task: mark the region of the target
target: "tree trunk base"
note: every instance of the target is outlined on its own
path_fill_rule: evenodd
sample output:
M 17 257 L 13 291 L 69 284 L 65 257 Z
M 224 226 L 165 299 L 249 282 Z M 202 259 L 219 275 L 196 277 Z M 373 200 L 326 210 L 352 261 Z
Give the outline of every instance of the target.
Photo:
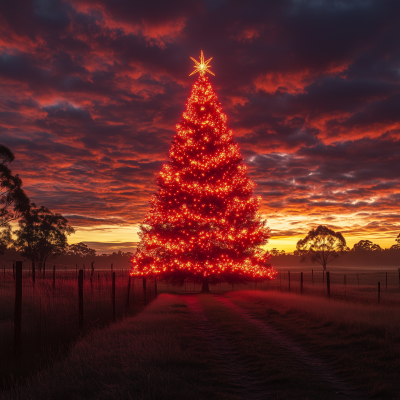
M 209 282 L 208 278 L 203 278 L 202 287 L 201 293 L 210 293 L 209 286 Z

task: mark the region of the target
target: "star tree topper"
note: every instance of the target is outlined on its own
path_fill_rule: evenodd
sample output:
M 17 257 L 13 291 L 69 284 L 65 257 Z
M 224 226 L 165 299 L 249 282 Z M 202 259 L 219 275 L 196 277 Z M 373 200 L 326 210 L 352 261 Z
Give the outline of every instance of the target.
M 206 72 L 207 72 L 215 76 L 215 74 L 208 69 L 212 66 L 207 64 L 212 60 L 212 57 L 206 61 L 204 59 L 204 55 L 202 50 L 201 49 L 200 61 L 201 62 L 199 62 L 192 57 L 190 57 L 195 63 L 195 67 L 196 69 L 188 76 L 190 76 L 198 72 L 202 76 L 204 76 Z

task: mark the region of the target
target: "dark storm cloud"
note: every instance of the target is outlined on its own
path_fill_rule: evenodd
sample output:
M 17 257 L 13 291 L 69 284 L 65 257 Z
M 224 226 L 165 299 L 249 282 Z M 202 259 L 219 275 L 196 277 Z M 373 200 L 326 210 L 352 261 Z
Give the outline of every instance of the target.
M 385 211 L 389 216 L 397 210 L 400 154 L 400 46 L 400 3 L 396 0 L 311 1 L 301 0 L 249 1 L 209 1 L 131 2 L 122 0 L 96 1 L 64 1 L 25 0 L 0 3 L 0 140 L 15 152 L 14 170 L 20 173 L 32 200 L 58 211 L 74 215 L 74 224 L 92 225 L 117 218 L 125 223 L 141 222 L 151 194 L 156 190 L 156 178 L 168 155 L 168 150 L 194 80 L 188 77 L 192 64 L 188 56 L 198 57 L 202 48 L 206 57 L 212 57 L 212 82 L 240 146 L 251 176 L 257 183 L 256 192 L 264 197 L 262 212 L 319 215 L 325 211 L 344 213 Z

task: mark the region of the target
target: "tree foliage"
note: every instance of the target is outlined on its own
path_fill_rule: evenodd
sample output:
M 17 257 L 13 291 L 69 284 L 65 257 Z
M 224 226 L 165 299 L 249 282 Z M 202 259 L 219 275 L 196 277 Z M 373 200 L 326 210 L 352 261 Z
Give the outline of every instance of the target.
M 285 256 L 286 254 L 285 250 L 279 250 L 275 248 L 273 248 L 270 252 L 271 256 L 277 257 L 281 256 Z
M 15 158 L 13 152 L 5 146 L 0 144 L 0 254 L 3 254 L 8 245 L 12 243 L 10 221 L 18 219 L 29 207 L 29 200 L 22 187 L 22 181 L 18 175 L 13 175 L 8 166 Z
M 323 266 L 325 272 L 327 264 L 337 258 L 349 249 L 346 244 L 346 241 L 340 232 L 336 232 L 329 228 L 323 225 L 321 225 L 310 231 L 305 238 L 298 241 L 296 246 L 298 254 L 302 256 L 301 261 L 302 262 L 309 260 L 314 263 L 318 263 Z
M 95 250 L 88 247 L 85 243 L 81 242 L 79 243 L 73 244 L 69 246 L 66 252 L 66 255 L 70 255 L 77 256 L 77 257 L 96 256 L 96 252 Z
M 399 234 L 396 238 L 395 240 L 396 244 L 391 246 L 391 248 L 389 249 L 394 250 L 400 250 L 400 232 Z
M 382 249 L 378 244 L 374 244 L 372 241 L 368 240 L 362 240 L 353 245 L 353 251 L 382 251 Z
M 243 164 L 238 145 L 233 140 L 233 135 L 227 126 L 227 119 L 207 77 L 201 75 L 194 85 L 181 123 L 177 125 L 177 133 L 170 149 L 170 162 L 164 164 L 158 180 L 159 190 L 151 200 L 151 209 L 146 216 L 141 227 L 140 237 L 141 241 L 137 252 L 132 260 L 133 268 L 131 274 L 141 276 L 157 276 L 169 281 L 182 282 L 187 278 L 194 281 L 212 282 L 229 281 L 242 281 L 273 278 L 275 272 L 268 264 L 269 255 L 261 247 L 267 243 L 270 233 L 265 221 L 261 217 L 258 212 L 261 199 L 253 196 L 254 183 L 247 177 L 247 167 Z
M 20 252 L 22 256 L 27 258 L 32 261 L 43 263 L 50 257 L 55 257 L 64 253 L 68 247 L 67 240 L 67 235 L 74 233 L 74 229 L 68 225 L 68 220 L 60 214 L 51 212 L 48 208 L 44 207 L 37 208 L 33 202 L 28 211 L 23 214 L 19 221 L 19 230 L 16 231 L 17 238 L 14 244 L 15 249 Z
M 15 158 L 12 152 L 5 146 L 0 144 L 0 226 L 7 226 L 10 221 L 17 219 L 25 212 L 29 209 L 29 200 L 22 187 L 22 181 L 18 174 L 17 175 L 13 175 L 7 164 L 13 161 Z

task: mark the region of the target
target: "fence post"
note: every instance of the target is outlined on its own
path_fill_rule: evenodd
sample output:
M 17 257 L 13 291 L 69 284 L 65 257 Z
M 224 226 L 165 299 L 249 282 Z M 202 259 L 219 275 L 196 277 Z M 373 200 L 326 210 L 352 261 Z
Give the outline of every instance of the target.
M 35 266 L 35 262 L 33 261 L 32 261 L 32 283 L 35 284 L 35 274 L 36 276 L 35 272 L 36 272 Z
M 13 263 L 13 278 L 15 281 L 15 263 Z
M 143 277 L 143 289 L 144 303 L 146 306 L 147 302 L 147 292 L 146 283 L 146 279 L 147 278 Z
M 127 296 L 127 309 L 129 309 L 129 300 L 130 296 L 131 280 L 131 275 L 129 275 L 128 280 Z
M 323 284 L 325 281 L 325 271 L 323 271 Z
M 313 271 L 313 268 L 312 271 L 312 284 L 314 285 Z
M 45 278 L 45 274 L 46 264 L 44 261 L 43 266 L 43 278 Z
M 380 303 L 380 282 L 378 282 L 378 303 Z
M 15 298 L 14 321 L 14 354 L 19 356 L 21 344 L 21 336 L 22 304 L 22 261 L 16 261 L 16 285 Z
M 400 285 L 400 268 L 398 268 L 399 280 L 399 287 Z
M 301 286 L 300 284 L 301 293 L 303 293 L 303 272 L 301 272 Z
M 288 271 L 288 290 L 290 293 L 290 271 Z
M 327 294 L 330 299 L 330 274 L 327 270 L 326 274 L 327 282 Z
M 344 275 L 344 287 L 345 285 L 344 291 L 345 299 L 347 295 L 346 290 L 346 283 L 347 285 L 346 279 L 346 275 Z
M 157 282 L 156 277 L 154 282 L 155 284 L 154 290 L 155 288 L 155 299 L 158 295 L 157 290 Z
M 117 320 L 116 319 L 115 314 L 115 272 L 113 272 L 112 275 L 112 295 L 113 313 L 113 321 Z
M 79 269 L 78 284 L 79 304 L 79 327 L 81 331 L 83 328 L 83 269 Z
M 387 290 L 388 283 L 388 279 L 387 276 L 388 278 L 388 274 L 386 271 L 386 288 Z
M 54 291 L 55 287 L 55 271 L 56 267 L 57 266 L 53 265 L 53 284 L 52 286 Z
M 76 277 L 78 277 L 78 266 L 76 262 Z

